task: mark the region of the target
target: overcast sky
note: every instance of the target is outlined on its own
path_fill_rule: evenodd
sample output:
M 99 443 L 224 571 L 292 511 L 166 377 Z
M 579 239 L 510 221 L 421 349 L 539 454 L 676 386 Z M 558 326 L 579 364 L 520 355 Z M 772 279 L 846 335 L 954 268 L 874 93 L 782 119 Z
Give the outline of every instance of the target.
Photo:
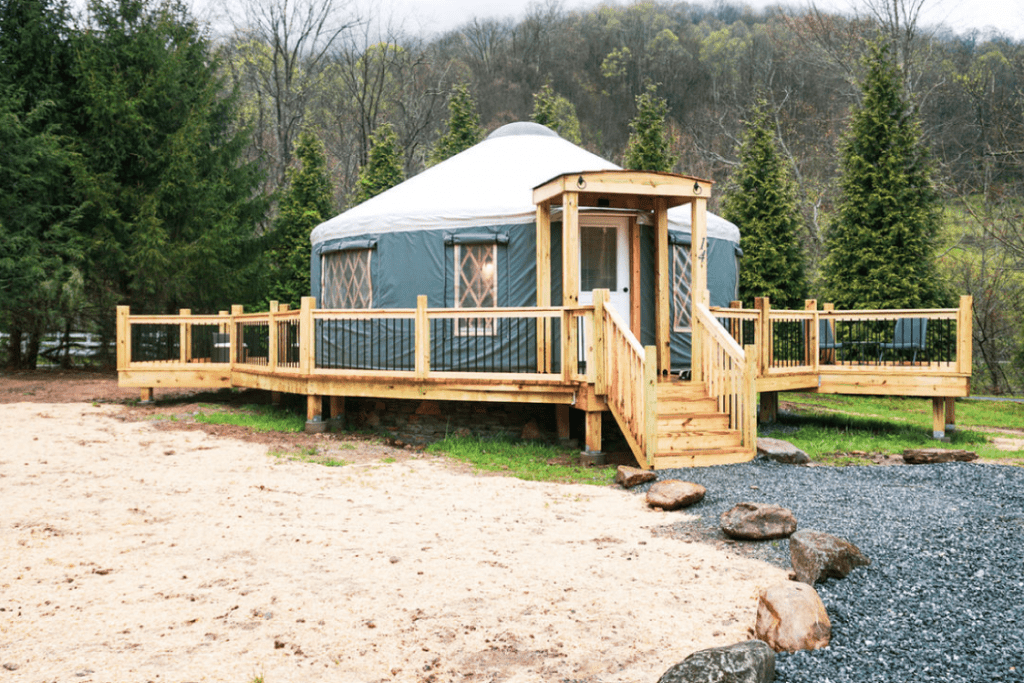
M 531 5 L 550 0 L 351 0 L 358 4 L 371 7 L 370 15 L 379 16 L 389 13 L 410 33 L 425 35 L 458 27 L 473 18 L 521 18 Z M 983 31 L 993 28 L 1015 39 L 1024 40 L 1024 3 L 1020 0 L 923 0 L 922 23 L 928 25 L 942 24 L 958 33 L 976 29 Z M 230 27 L 231 21 L 225 15 L 239 0 L 191 0 L 197 15 L 222 27 Z M 823 10 L 851 14 L 859 7 L 864 8 L 864 0 L 816 0 L 817 6 Z M 564 9 L 592 8 L 602 5 L 626 6 L 632 3 L 621 0 L 560 0 Z M 776 4 L 806 8 L 810 0 L 795 0 L 791 2 L 775 0 L 723 0 L 738 5 L 749 5 L 757 9 Z M 716 0 L 703 0 L 709 4 Z M 702 0 L 692 0 L 699 5 Z

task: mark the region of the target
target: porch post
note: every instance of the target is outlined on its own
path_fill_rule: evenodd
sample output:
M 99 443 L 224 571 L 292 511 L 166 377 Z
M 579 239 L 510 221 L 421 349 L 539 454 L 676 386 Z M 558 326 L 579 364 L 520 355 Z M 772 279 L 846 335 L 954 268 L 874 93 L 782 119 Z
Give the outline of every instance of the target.
M 537 205 L 536 214 L 536 268 L 537 308 L 551 306 L 551 257 L 550 202 L 546 201 Z M 537 369 L 538 373 L 550 373 L 552 364 L 551 333 L 551 318 L 537 318 L 537 346 L 536 351 Z
M 657 364 L 658 375 L 667 374 L 671 369 L 670 340 L 671 321 L 669 311 L 670 293 L 667 199 L 657 196 L 654 200 L 655 229 L 655 338 L 658 355 Z
M 568 307 L 578 307 L 580 284 L 579 261 L 580 238 L 579 227 L 579 198 L 577 192 L 565 192 L 563 196 L 562 239 L 562 305 Z

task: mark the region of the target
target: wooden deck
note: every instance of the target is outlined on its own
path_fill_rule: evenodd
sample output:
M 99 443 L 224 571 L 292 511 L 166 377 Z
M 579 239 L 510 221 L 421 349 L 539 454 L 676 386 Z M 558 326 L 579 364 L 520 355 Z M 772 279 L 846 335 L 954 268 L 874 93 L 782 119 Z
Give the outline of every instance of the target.
M 119 384 L 141 389 L 143 399 L 151 399 L 155 389 L 246 387 L 308 396 L 308 420 L 314 425 L 323 418 L 324 398 L 369 397 L 405 399 L 545 403 L 558 406 L 561 425 L 570 405 L 587 413 L 587 448 L 601 450 L 600 414 L 611 410 L 639 464 L 646 468 L 711 465 L 747 461 L 755 456 L 759 393 L 761 416 L 771 419 L 779 390 L 931 397 L 936 437 L 955 423 L 954 398 L 969 395 L 971 371 L 971 298 L 963 296 L 958 309 L 899 311 L 818 311 L 814 301 L 801 311 L 772 310 L 767 300 L 759 300 L 756 309 L 712 308 L 694 301 L 691 380 L 682 383 L 663 372 L 656 346 L 642 347 L 599 290 L 590 306 L 469 309 L 429 309 L 423 296 L 415 309 L 361 310 L 317 310 L 308 297 L 298 311 L 272 305 L 267 312 L 246 313 L 239 307 L 213 315 L 131 315 L 127 307 L 117 308 L 117 341 Z M 892 349 L 893 328 L 901 318 L 929 321 L 919 349 Z M 827 340 L 818 338 L 827 325 Z

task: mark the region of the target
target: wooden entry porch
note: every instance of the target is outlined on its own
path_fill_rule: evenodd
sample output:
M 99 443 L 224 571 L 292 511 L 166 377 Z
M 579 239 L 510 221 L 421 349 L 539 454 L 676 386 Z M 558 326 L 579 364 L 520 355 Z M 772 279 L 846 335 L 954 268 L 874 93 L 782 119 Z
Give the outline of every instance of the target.
M 307 297 L 298 311 L 272 305 L 267 312 L 247 313 L 239 307 L 213 315 L 132 315 L 127 307 L 117 308 L 117 341 L 119 384 L 142 389 L 142 399 L 151 399 L 155 389 L 185 387 L 247 387 L 308 396 L 308 420 L 314 424 L 323 419 L 325 398 L 336 408 L 346 396 L 438 400 L 552 403 L 567 433 L 569 407 L 586 412 L 586 443 L 589 450 L 601 451 L 601 414 L 611 410 L 640 466 L 647 468 L 713 465 L 751 460 L 756 454 L 757 394 L 770 414 L 774 392 L 796 389 L 825 393 L 886 394 L 932 398 L 936 436 L 955 423 L 953 398 L 969 395 L 971 358 L 971 299 L 963 296 L 958 309 L 915 311 L 841 311 L 827 310 L 775 311 L 765 299 L 754 309 L 710 308 L 702 302 L 693 303 L 693 376 L 685 383 L 660 370 L 657 347 L 641 345 L 607 301 L 607 292 L 596 290 L 593 305 L 531 308 L 431 309 L 421 296 L 415 309 L 361 310 L 321 310 Z M 464 318 L 486 318 L 508 347 L 524 350 L 520 356 L 480 354 L 461 360 L 446 331 Z M 929 320 L 920 349 L 889 349 L 893 330 L 901 319 Z M 333 328 L 370 343 L 327 349 L 325 333 Z

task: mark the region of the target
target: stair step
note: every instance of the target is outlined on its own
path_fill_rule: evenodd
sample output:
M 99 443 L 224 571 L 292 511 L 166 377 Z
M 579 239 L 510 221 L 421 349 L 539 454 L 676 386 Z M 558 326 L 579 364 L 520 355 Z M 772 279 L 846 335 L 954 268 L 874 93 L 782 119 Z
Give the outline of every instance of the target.
M 754 453 L 751 449 L 741 448 L 724 448 L 720 449 L 701 449 L 689 450 L 684 453 L 656 452 L 653 459 L 652 466 L 656 469 L 662 469 L 678 467 L 706 466 L 746 462 L 753 459 Z
M 729 418 L 728 414 L 717 412 L 697 412 L 689 411 L 673 413 L 664 413 L 659 410 L 658 421 L 658 431 L 716 430 L 724 430 L 729 428 Z
M 659 383 L 657 386 L 657 395 L 659 399 L 678 398 L 682 399 L 691 398 L 704 398 L 708 397 L 706 385 L 702 383 L 689 383 L 683 384 Z
M 673 453 L 698 449 L 715 449 L 739 447 L 742 441 L 742 435 L 738 430 L 706 431 L 663 432 L 659 430 L 657 437 L 657 451 Z
M 707 397 L 695 399 L 679 399 L 675 398 L 665 399 L 658 398 L 657 411 L 659 415 L 685 412 L 692 413 L 715 413 L 719 412 L 717 399 Z

